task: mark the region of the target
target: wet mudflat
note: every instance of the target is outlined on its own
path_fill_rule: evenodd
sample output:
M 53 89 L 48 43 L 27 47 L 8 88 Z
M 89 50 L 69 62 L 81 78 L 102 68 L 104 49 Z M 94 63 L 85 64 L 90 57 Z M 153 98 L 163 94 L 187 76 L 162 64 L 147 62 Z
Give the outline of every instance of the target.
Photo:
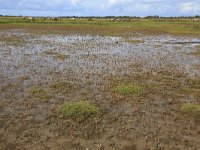
M 200 39 L 191 37 L 163 35 L 147 35 L 139 33 L 129 33 L 124 35 L 112 36 L 106 36 L 82 34 L 75 33 L 67 35 L 57 34 L 50 34 L 46 35 L 30 33 L 25 30 L 9 29 L 0 32 L 0 136 L 0 149 L 34 149 L 105 150 L 146 150 L 144 149 L 196 150 L 200 149 L 200 64 L 200 58 L 197 54 Z M 82 119 L 66 118 L 59 110 L 65 103 L 87 101 L 91 103 L 102 110 L 101 115 L 92 116 Z

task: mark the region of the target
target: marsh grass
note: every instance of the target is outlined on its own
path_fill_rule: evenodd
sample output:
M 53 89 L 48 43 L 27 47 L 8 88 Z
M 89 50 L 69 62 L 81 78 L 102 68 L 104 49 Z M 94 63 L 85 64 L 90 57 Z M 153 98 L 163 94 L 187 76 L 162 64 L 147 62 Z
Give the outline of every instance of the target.
M 127 95 L 136 94 L 140 94 L 144 92 L 144 90 L 141 86 L 133 85 L 121 85 L 117 86 L 115 89 L 114 87 L 114 92 L 119 93 L 117 94 Z
M 123 33 L 127 31 L 136 31 L 153 34 L 160 34 L 167 33 L 175 35 L 192 35 L 199 36 L 200 31 L 200 27 L 199 22 L 194 22 L 190 19 L 178 20 L 180 19 L 142 19 L 144 18 L 138 19 L 132 19 L 131 22 L 122 21 L 112 22 L 106 20 L 108 19 L 93 19 L 93 21 L 88 21 L 88 19 L 86 18 L 72 20 L 70 19 L 64 18 L 63 17 L 61 21 L 57 21 L 45 20 L 42 18 L 37 17 L 36 22 L 24 21 L 23 21 L 21 17 L 0 17 L 0 26 L 3 28 L 29 28 L 30 32 L 34 32 L 40 28 L 44 29 L 44 25 L 45 25 L 45 29 L 46 31 L 42 31 L 49 33 L 53 31 L 51 30 L 56 28 L 57 29 L 62 29 L 61 33 L 65 30 L 69 28 L 71 32 L 71 27 L 75 28 L 74 30 L 79 32 L 83 32 L 84 29 L 89 28 L 89 30 L 84 30 L 87 32 L 95 32 L 96 34 L 97 28 L 101 29 L 101 34 L 109 35 L 113 35 L 120 32 Z M 47 30 L 51 29 L 50 31 L 47 31 Z M 41 35 L 41 30 L 39 32 Z
M 196 104 L 188 103 L 184 104 L 182 104 L 181 109 L 180 107 L 181 112 L 190 116 L 196 117 L 200 117 L 200 105 Z
M 63 117 L 67 118 L 76 119 L 87 119 L 89 117 L 101 114 L 102 112 L 102 110 L 94 105 L 87 101 L 80 101 L 78 102 L 70 102 L 63 105 L 59 110 L 59 111 L 61 115 L 62 113 Z
M 33 86 L 29 88 L 28 91 L 30 96 L 41 99 L 45 101 L 49 98 L 50 98 L 50 97 L 47 92 L 48 91 L 46 91 L 40 87 L 37 86 Z

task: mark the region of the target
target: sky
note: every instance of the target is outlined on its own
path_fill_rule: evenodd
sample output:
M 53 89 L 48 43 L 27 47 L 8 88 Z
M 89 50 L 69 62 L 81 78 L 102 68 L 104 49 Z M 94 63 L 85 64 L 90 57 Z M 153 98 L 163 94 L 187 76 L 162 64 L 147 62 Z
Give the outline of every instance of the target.
M 0 15 L 11 15 L 34 16 L 138 16 L 142 17 L 151 15 L 168 16 L 191 16 L 200 15 L 200 0 L 0 0 Z

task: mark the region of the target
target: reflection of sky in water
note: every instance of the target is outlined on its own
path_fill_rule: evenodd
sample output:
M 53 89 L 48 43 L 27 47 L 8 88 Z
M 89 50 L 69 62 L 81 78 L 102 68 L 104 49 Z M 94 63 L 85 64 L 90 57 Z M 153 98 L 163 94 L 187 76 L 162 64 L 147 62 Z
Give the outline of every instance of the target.
M 57 35 L 50 35 L 44 36 L 26 34 L 19 30 L 12 30 L 0 33 L 0 37 L 9 37 L 16 36 L 26 41 L 20 46 L 14 46 L 0 40 L 0 66 L 1 68 L 0 75 L 4 76 L 8 76 L 9 79 L 13 79 L 25 75 L 29 75 L 31 78 L 31 82 L 37 83 L 50 81 L 62 78 L 78 84 L 85 83 L 89 80 L 93 83 L 97 84 L 105 80 L 109 75 L 127 75 L 137 71 L 133 66 L 139 64 L 142 71 L 153 71 L 157 72 L 165 70 L 172 71 L 177 71 L 192 76 L 199 76 L 200 74 L 198 67 L 194 68 L 200 64 L 200 58 L 188 55 L 185 53 L 196 50 L 193 48 L 198 44 L 172 44 L 175 42 L 191 42 L 200 41 L 199 39 L 185 37 L 159 36 L 147 36 L 139 34 L 129 37 L 129 40 L 142 40 L 145 42 L 136 44 L 126 42 L 123 38 L 106 36 L 96 36 L 84 35 L 86 36 L 74 35 L 65 36 Z M 45 54 L 40 54 L 45 51 L 55 51 L 70 57 L 63 61 L 54 59 L 51 55 Z M 6 84 L 7 81 L 2 81 L 0 82 Z M 157 48 L 156 45 L 160 45 Z

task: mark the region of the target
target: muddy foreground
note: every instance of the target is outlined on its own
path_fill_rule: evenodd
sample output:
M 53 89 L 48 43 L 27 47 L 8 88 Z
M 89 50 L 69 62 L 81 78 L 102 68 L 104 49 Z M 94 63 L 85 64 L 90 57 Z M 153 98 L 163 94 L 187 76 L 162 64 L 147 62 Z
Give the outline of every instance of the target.
M 181 104 L 188 103 L 200 104 L 200 57 L 194 53 L 197 49 L 200 39 L 189 37 L 176 37 L 168 35 L 148 35 L 136 33 L 127 33 L 123 35 L 111 36 L 104 36 L 81 34 L 75 33 L 67 35 L 57 34 L 37 34 L 31 33 L 26 30 L 12 29 L 9 29 L 0 31 L 0 136 L 0 149 L 12 150 L 13 149 L 32 149 L 39 150 L 43 149 L 62 150 L 152 150 L 156 149 L 183 150 L 196 150 L 200 149 L 200 118 L 183 114 L 180 110 Z M 67 119 L 60 114 L 58 110 L 64 103 L 81 100 L 86 100 L 91 102 L 105 111 L 102 115 L 82 120 Z M 144 92 L 137 94 L 119 94 L 112 89 L 121 85 L 137 85 L 143 88 Z M 40 91 L 40 94 L 33 94 L 36 89 Z

